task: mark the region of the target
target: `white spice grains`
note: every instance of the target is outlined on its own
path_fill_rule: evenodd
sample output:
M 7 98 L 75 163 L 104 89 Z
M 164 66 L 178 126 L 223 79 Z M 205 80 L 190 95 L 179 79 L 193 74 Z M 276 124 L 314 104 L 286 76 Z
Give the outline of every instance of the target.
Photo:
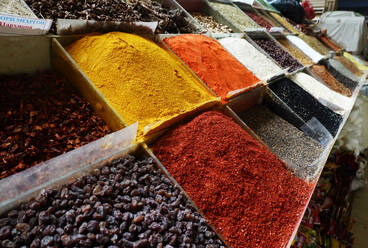
M 29 10 L 21 0 L 0 0 L 0 13 L 4 13 L 9 14 L 22 16 L 27 17 L 35 18 L 34 14 Z
M 347 110 L 351 108 L 352 104 L 352 99 L 348 97 L 342 95 L 332 90 L 318 81 L 314 78 L 307 74 L 302 72 L 298 72 L 290 78 L 301 87 L 308 92 L 318 100 L 324 105 L 338 112 L 343 113 Z
M 282 73 L 282 69 L 276 64 L 247 41 L 245 39 L 233 37 L 228 37 L 219 40 L 220 44 L 226 49 L 237 59 L 248 69 L 256 75 L 260 80 L 266 81 L 276 75 Z

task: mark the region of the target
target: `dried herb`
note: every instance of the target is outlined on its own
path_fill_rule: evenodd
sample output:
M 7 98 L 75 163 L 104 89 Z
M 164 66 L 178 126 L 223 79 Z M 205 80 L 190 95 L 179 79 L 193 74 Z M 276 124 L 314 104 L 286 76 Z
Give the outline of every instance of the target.
M 0 75 L 0 90 L 2 93 L 0 96 L 1 103 L 0 108 L 0 137 L 2 141 L 0 148 L 0 178 L 4 178 L 27 168 L 88 143 L 102 137 L 111 131 L 109 127 L 90 108 L 89 104 L 78 96 L 74 90 L 68 87 L 64 78 L 52 73 L 45 73 L 45 74 L 11 76 Z

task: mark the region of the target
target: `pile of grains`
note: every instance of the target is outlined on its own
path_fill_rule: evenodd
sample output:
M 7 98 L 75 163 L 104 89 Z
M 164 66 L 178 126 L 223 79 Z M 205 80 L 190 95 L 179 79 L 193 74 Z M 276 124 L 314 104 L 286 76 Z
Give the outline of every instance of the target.
M 320 65 L 312 65 L 314 66 L 310 67 L 311 72 L 313 73 L 324 81 L 325 84 L 331 89 L 341 94 L 349 97 L 352 96 L 352 91 L 344 86 L 344 85 L 335 79 L 333 75 L 331 75 L 325 67 L 326 66 Z
M 270 39 L 255 39 L 254 41 L 266 52 L 284 69 L 288 68 L 288 71 L 291 72 L 296 70 L 302 67 L 302 65 L 295 59 L 272 40 Z
M 296 36 L 292 35 L 289 35 L 285 37 L 294 45 L 299 48 L 299 49 L 316 63 L 320 61 L 320 60 L 324 58 L 321 54 L 316 51 L 305 42 L 303 40 Z
M 253 19 L 256 23 L 262 27 L 266 28 L 268 32 L 273 26 L 273 25 L 262 17 L 258 15 L 257 14 L 250 11 L 244 11 L 247 15 Z
M 300 50 L 293 45 L 289 40 L 285 39 L 279 39 L 278 41 L 283 45 L 286 50 L 290 53 L 297 59 L 305 66 L 307 66 L 313 64 L 313 61 L 309 58 Z
M 283 247 L 288 241 L 303 211 L 312 187 L 286 169 L 286 165 L 265 147 L 260 144 L 243 129 L 224 114 L 214 111 L 209 111 L 198 116 L 189 122 L 172 129 L 155 144 L 153 149 L 155 154 L 202 211 L 207 219 L 224 238 L 230 247 L 238 248 L 245 247 Z
M 346 79 L 342 80 L 340 80 L 344 85 L 346 81 L 346 86 L 349 88 L 354 89 L 357 85 L 359 81 L 359 78 L 349 70 L 342 64 L 338 61 L 334 59 L 329 59 L 327 68 L 333 67 L 334 69 Z
M 189 33 L 195 31 L 189 22 L 186 20 L 184 12 L 178 9 L 170 10 L 163 8 L 158 1 L 144 0 L 146 1 L 132 1 L 128 4 L 120 0 L 87 0 L 83 1 L 55 0 L 42 1 L 36 0 L 24 0 L 39 18 L 44 18 L 53 19 L 54 21 L 51 31 L 56 33 L 56 19 L 79 19 L 103 21 L 117 21 L 124 22 L 147 21 L 158 21 L 157 33 Z
M 278 157 L 286 163 L 289 169 L 293 171 L 299 177 L 303 179 L 314 179 L 318 172 L 320 164 L 315 163 L 323 151 L 323 147 L 316 141 L 302 132 L 298 129 L 271 111 L 266 107 L 262 105 L 257 105 L 246 112 L 241 114 L 240 116 L 244 121 Z
M 228 37 L 219 40 L 219 43 L 226 49 L 236 58 L 248 69 L 253 72 L 256 76 L 262 80 L 266 81 L 276 75 L 280 74 L 282 71 L 282 69 L 270 59 L 258 50 L 246 40 L 241 38 L 232 37 Z
M 358 77 L 362 77 L 364 73 L 351 61 L 344 56 L 335 56 L 334 59 L 338 61 L 352 73 Z
M 344 96 L 332 90 L 315 79 L 307 74 L 302 72 L 292 75 L 291 79 L 301 87 L 308 92 L 323 104 L 326 106 L 336 110 L 341 110 L 345 111 L 349 110 L 352 106 L 352 99 L 346 96 Z
M 215 92 L 218 96 L 225 97 L 232 91 L 252 86 L 259 82 L 259 79 L 250 72 L 235 58 L 228 52 L 214 39 L 203 35 L 195 34 L 186 34 L 169 38 L 165 38 L 164 41 L 203 81 L 207 84 L 209 88 Z
M 221 3 L 217 2 L 210 2 L 210 5 L 220 12 L 222 15 L 230 21 L 234 23 L 240 30 L 244 31 L 250 29 L 256 29 L 260 27 L 249 17 L 245 14 L 239 9 L 235 7 L 230 4 Z
M 216 22 L 212 16 L 203 15 L 203 14 L 196 12 L 194 13 L 192 13 L 192 15 L 204 28 L 206 32 L 219 33 L 232 33 L 232 30 L 227 26 L 223 24 Z
M 204 103 L 215 99 L 198 79 L 174 56 L 150 40 L 141 37 L 137 35 L 117 32 L 113 32 L 102 35 L 90 35 L 83 38 L 70 45 L 67 50 L 82 70 L 105 97 L 107 101 L 116 111 L 127 125 L 132 124 L 139 120 L 139 134 L 143 133 L 145 127 L 150 124 L 152 128 L 178 115 L 196 108 Z
M 294 26 L 289 23 L 286 19 L 282 17 L 278 14 L 273 12 L 270 12 L 271 15 L 287 29 L 293 33 L 296 34 L 301 33 L 298 30 L 294 28 Z
M 299 86 L 288 79 L 284 78 L 274 83 L 269 86 L 274 93 L 283 101 L 299 116 L 306 122 L 310 121 L 314 117 L 330 132 L 333 137 L 336 135 L 342 121 L 342 116 L 334 112 L 320 103 L 311 95 L 304 90 Z
M 25 6 L 21 0 L 1 0 L 0 3 L 0 13 L 4 13 L 8 14 L 17 15 L 21 16 L 34 18 L 35 17 L 33 13 Z
M 310 46 L 319 53 L 323 55 L 328 55 L 330 49 L 328 48 L 315 37 L 303 34 L 300 34 L 299 37 L 303 40 Z
M 344 75 L 333 66 L 332 66 L 330 62 L 326 62 L 326 61 L 322 63 L 331 75 L 337 80 L 341 83 L 352 92 L 353 92 L 356 87 L 358 84 L 358 82 L 353 80 L 349 78 Z M 341 67 L 344 67 L 341 65 L 340 63 Z
M 94 114 L 88 103 L 78 96 L 74 90 L 68 87 L 66 80 L 60 76 L 50 73 L 45 74 L 10 76 L 0 76 L 0 99 L 2 104 L 0 106 L 0 139 L 2 140 L 0 148 L 0 178 L 4 178 L 35 165 L 100 138 L 106 135 L 110 130 L 103 120 Z
M 10 211 L 0 219 L 0 243 L 2 247 L 107 247 L 111 248 L 124 247 L 138 248 L 143 247 L 186 247 L 181 244 L 185 244 L 191 247 L 212 248 L 219 248 L 224 246 L 197 211 L 192 206 L 181 191 L 159 170 L 154 165 L 151 158 L 137 159 L 129 155 L 127 158 L 116 160 L 100 169 L 94 169 L 93 174 L 78 179 L 73 183 L 62 186 L 60 190 L 42 190 L 36 199 L 22 204 L 16 209 Z

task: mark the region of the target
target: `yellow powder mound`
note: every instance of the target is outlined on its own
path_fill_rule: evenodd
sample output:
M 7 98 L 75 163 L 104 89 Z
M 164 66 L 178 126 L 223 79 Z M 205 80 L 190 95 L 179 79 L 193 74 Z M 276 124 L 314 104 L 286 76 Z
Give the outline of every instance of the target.
M 200 105 L 215 99 L 197 78 L 177 59 L 153 42 L 137 35 L 117 32 L 100 35 L 87 36 L 70 45 L 67 50 L 82 70 L 99 90 L 127 125 L 139 121 L 139 134 L 142 134 L 145 126 L 149 125 L 153 127 L 182 113 L 193 110 Z

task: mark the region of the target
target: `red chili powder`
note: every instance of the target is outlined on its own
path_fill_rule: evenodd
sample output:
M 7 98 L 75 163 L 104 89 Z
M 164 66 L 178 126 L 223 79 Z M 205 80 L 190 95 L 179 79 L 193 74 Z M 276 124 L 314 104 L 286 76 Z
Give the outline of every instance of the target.
M 259 143 L 243 129 L 224 114 L 214 111 L 209 111 L 198 116 L 191 121 L 171 130 L 156 143 L 153 148 L 155 154 L 202 211 L 207 219 L 224 238 L 228 245 L 235 248 L 256 247 L 268 248 L 281 247 L 288 242 L 308 200 L 312 187 L 285 169 L 285 164 L 266 148 Z
M 229 92 L 251 86 L 258 82 L 260 80 L 249 71 L 236 59 L 219 44 L 215 39 L 203 35 L 187 34 L 164 39 L 164 42 L 195 72 L 218 96 L 225 97 Z

